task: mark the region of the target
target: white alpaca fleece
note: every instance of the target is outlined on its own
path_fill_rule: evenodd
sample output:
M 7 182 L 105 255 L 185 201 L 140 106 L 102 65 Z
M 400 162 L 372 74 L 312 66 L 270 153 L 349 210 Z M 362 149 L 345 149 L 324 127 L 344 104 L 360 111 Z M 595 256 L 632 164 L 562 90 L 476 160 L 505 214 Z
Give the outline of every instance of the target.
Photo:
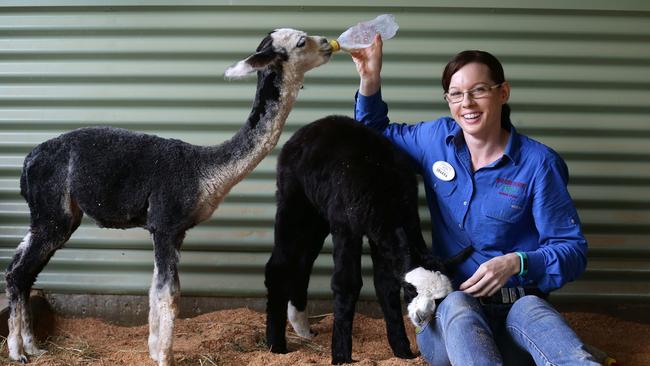
M 296 307 L 289 300 L 287 311 L 288 318 L 295 332 L 301 337 L 308 339 L 314 338 L 314 333 L 311 332 L 309 324 L 308 317 L 306 311 L 298 311 Z
M 415 326 L 420 326 L 430 319 L 436 308 L 435 300 L 443 298 L 453 291 L 451 281 L 444 275 L 438 271 L 430 271 L 421 267 L 417 267 L 406 274 L 405 280 L 416 288 L 418 294 L 407 307 L 410 319 Z
M 256 70 L 252 67 L 250 65 L 246 60 L 242 60 L 231 66 L 225 71 L 225 77 L 229 79 L 236 79 L 243 78 L 247 76 L 252 75 Z

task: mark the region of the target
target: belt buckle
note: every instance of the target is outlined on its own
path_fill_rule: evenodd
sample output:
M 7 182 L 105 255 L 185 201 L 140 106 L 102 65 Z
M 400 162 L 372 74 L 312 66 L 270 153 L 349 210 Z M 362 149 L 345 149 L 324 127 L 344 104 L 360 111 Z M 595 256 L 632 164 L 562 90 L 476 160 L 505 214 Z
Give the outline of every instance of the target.
M 510 296 L 511 296 L 511 293 L 508 288 L 503 287 L 503 288 L 500 289 L 502 299 L 502 303 L 505 304 L 509 304 L 513 302 Z
M 506 288 L 502 288 L 502 293 L 503 293 L 505 289 L 508 294 L 509 300 L 508 304 L 512 304 L 519 299 L 525 296 L 525 291 L 523 287 L 519 286 L 518 287 Z
M 513 303 L 517 300 L 519 299 L 518 293 L 517 292 L 517 288 L 508 288 L 510 295 L 511 303 Z
M 525 291 L 523 287 L 517 286 L 519 287 L 514 287 L 500 288 L 501 292 L 502 300 L 503 304 L 512 304 L 519 299 L 525 296 Z
M 523 287 L 517 286 L 519 287 L 504 287 L 500 288 L 498 292 L 491 296 L 481 297 L 480 296 L 479 301 L 482 305 L 491 304 L 512 304 L 519 299 L 525 296 L 525 291 Z

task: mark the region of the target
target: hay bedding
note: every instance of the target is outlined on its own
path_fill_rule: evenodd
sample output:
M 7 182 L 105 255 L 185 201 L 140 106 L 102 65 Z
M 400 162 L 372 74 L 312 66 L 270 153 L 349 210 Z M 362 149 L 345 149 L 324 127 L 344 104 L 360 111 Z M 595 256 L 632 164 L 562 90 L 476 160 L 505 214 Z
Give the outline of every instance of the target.
M 188 319 L 178 319 L 175 328 L 174 348 L 177 365 L 246 365 L 259 366 L 292 365 L 328 365 L 329 361 L 332 315 L 326 315 L 313 320 L 313 328 L 319 335 L 309 342 L 289 333 L 289 349 L 293 352 L 283 355 L 273 354 L 267 351 L 264 339 L 265 314 L 243 308 L 214 312 Z M 126 327 L 113 325 L 97 319 L 70 319 L 55 317 L 53 327 L 43 339 L 47 353 L 37 359 L 33 359 L 31 365 L 57 366 L 86 365 L 108 365 L 151 366 L 155 364 L 149 359 L 146 342 L 148 331 L 148 326 Z M 650 325 L 622 320 L 601 314 L 576 312 L 564 314 L 570 323 L 585 341 L 608 352 L 618 360 L 620 365 L 650 365 Z M 386 340 L 383 320 L 357 314 L 354 325 L 353 357 L 359 366 L 380 365 L 386 366 L 401 365 L 426 365 L 421 359 L 403 360 L 393 357 Z M 5 365 L 13 364 L 7 358 L 6 347 L 3 343 L 0 364 Z M 409 332 L 414 348 L 413 328 Z

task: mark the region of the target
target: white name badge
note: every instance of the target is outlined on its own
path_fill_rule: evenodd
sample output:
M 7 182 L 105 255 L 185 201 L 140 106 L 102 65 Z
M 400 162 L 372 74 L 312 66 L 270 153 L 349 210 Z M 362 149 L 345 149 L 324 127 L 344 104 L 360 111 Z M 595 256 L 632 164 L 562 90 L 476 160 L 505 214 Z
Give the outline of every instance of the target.
M 436 161 L 432 167 L 433 172 L 436 177 L 444 181 L 451 181 L 455 176 L 455 171 L 453 167 L 448 163 L 444 161 Z

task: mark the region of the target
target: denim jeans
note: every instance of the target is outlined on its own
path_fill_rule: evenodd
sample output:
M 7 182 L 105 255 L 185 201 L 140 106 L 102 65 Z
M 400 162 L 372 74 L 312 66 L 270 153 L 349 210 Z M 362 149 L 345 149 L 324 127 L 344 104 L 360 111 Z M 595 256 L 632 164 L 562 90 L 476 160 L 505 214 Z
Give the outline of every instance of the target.
M 423 358 L 431 365 L 480 365 L 485 366 L 508 365 L 600 365 L 591 354 L 587 352 L 583 343 L 556 310 L 547 301 L 535 296 L 526 296 L 509 305 L 482 305 L 476 298 L 459 291 L 451 293 L 440 303 L 432 320 L 421 328 L 416 336 L 419 349 Z

